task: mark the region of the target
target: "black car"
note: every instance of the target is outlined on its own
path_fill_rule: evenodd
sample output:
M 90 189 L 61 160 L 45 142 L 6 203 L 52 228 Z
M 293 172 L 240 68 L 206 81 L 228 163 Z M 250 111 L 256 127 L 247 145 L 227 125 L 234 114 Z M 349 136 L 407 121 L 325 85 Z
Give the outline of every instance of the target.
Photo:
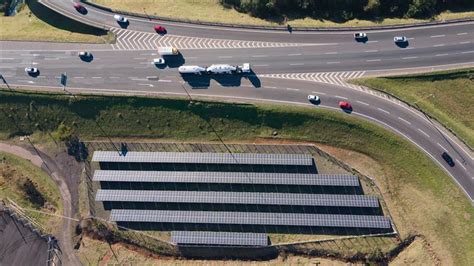
M 442 154 L 442 158 L 447 162 L 449 166 L 453 167 L 455 164 L 452 158 L 447 152 L 443 152 Z

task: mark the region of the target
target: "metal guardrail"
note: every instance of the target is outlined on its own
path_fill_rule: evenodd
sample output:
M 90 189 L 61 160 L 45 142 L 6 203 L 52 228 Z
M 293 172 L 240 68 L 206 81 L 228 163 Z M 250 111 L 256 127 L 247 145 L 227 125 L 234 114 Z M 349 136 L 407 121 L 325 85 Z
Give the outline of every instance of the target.
M 160 16 L 150 15 L 114 9 L 97 4 L 87 0 L 79 0 L 86 4 L 105 11 L 120 14 L 127 16 L 144 18 L 172 22 L 211 26 L 234 28 L 249 29 L 272 30 L 288 31 L 288 26 L 266 26 L 260 25 L 238 24 L 210 22 L 195 20 L 173 18 Z M 292 27 L 292 31 L 345 31 L 368 30 L 393 29 L 410 28 L 416 27 L 449 24 L 467 22 L 474 22 L 474 17 L 470 18 L 453 19 L 440 21 L 432 21 L 407 24 L 389 25 L 372 26 L 342 27 Z

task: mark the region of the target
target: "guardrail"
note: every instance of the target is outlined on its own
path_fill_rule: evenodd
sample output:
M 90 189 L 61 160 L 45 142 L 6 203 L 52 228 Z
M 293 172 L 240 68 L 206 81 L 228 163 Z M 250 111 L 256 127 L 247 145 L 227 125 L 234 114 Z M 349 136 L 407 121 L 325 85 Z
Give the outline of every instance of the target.
M 100 5 L 87 0 L 79 0 L 86 4 L 105 11 L 120 14 L 127 16 L 145 18 L 171 22 L 192 24 L 208 26 L 212 26 L 232 28 L 252 29 L 288 31 L 288 26 L 266 26 L 260 25 L 238 24 L 210 22 L 195 20 L 173 18 L 153 15 L 149 15 L 138 13 L 118 10 Z M 474 17 L 472 18 L 450 19 L 451 20 L 435 21 L 423 22 L 407 24 L 390 25 L 370 26 L 344 27 L 291 27 L 291 31 L 353 31 L 368 30 L 391 29 L 411 28 L 416 27 L 449 24 L 467 22 L 474 22 Z

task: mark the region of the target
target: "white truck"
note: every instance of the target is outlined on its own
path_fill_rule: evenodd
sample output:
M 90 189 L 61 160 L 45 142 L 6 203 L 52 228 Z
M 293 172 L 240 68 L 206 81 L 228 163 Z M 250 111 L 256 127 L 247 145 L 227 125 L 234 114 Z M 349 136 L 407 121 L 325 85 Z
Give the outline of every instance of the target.
M 178 69 L 179 73 L 183 75 L 187 74 L 191 74 L 200 75 L 207 72 L 205 67 L 203 67 L 195 65 L 189 65 L 187 66 L 180 66 Z
M 245 73 L 249 73 L 251 72 L 249 63 L 245 63 L 241 66 L 234 66 L 227 64 L 215 64 L 210 66 L 206 68 L 206 72 L 210 74 L 226 74 Z
M 177 55 L 179 54 L 179 50 L 177 48 L 173 47 L 159 47 L 158 49 L 158 53 L 162 56 Z

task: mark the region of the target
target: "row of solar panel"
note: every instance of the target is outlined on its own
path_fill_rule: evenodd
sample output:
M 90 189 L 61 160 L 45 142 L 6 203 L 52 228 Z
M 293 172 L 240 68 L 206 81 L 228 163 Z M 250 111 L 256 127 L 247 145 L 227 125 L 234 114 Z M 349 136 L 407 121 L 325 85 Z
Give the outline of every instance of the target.
M 310 155 L 300 154 L 264 154 L 242 153 L 203 153 L 181 152 L 128 152 L 124 154 L 114 151 L 95 151 L 92 160 L 94 162 L 109 162 L 130 163 L 134 162 L 145 163 L 186 163 L 209 164 L 232 164 L 255 165 L 302 165 L 311 166 L 313 163 L 313 159 Z
M 124 182 L 167 183 L 220 183 L 243 184 L 264 184 L 287 185 L 303 185 L 326 186 L 350 186 L 352 187 L 359 186 L 359 181 L 357 176 L 340 174 L 336 175 L 326 174 L 269 173 L 235 172 L 187 172 L 165 171 L 127 171 L 105 170 L 95 170 L 93 178 L 94 181 Z
M 267 246 L 269 242 L 267 234 L 261 233 L 248 233 L 226 232 L 212 232 L 206 231 L 202 232 L 188 231 L 171 231 L 171 241 L 176 244 L 181 245 L 207 245 L 230 246 Z
M 170 191 L 128 190 L 97 190 L 95 201 L 114 202 L 154 202 L 187 203 L 229 204 L 247 204 L 270 205 L 317 206 L 365 207 L 374 208 L 379 208 L 378 198 L 362 195 L 339 195 L 317 194 L 298 194 L 276 193 L 244 192 L 197 191 Z
M 389 219 L 383 216 L 357 215 L 340 215 L 318 214 L 269 213 L 228 212 L 194 211 L 175 211 L 153 210 L 125 210 L 115 209 L 111 211 L 110 220 L 117 222 L 166 223 L 177 224 L 207 224 L 240 225 L 296 226 L 317 227 L 365 228 L 391 229 L 391 223 Z

